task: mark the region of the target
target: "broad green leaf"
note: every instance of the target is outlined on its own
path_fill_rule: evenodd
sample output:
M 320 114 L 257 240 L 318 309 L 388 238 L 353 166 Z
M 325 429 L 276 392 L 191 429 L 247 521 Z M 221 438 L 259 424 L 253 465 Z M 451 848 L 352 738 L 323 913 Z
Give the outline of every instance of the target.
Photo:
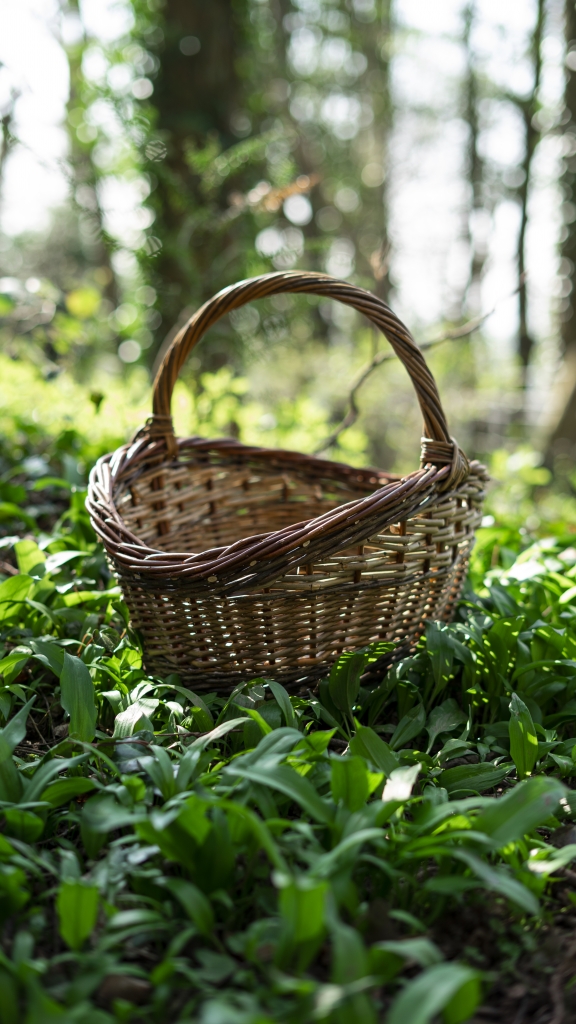
M 71 949 L 79 950 L 93 931 L 97 920 L 99 897 L 98 889 L 94 886 L 85 884 L 81 881 L 66 881 L 61 884 L 56 901 L 56 908 L 58 913 L 60 935 Z
M 488 889 L 498 892 L 514 903 L 522 910 L 532 915 L 537 915 L 539 911 L 539 902 L 529 889 L 511 875 L 506 867 L 492 867 L 488 862 L 465 850 L 453 850 L 452 855 L 465 863 L 484 884 Z
M 463 984 L 444 1007 L 442 1017 L 444 1024 L 464 1024 L 470 1020 L 481 1001 L 482 991 L 480 976 L 476 975 Z
M 394 750 L 399 750 L 406 746 L 406 744 L 420 734 L 424 728 L 426 717 L 425 710 L 423 704 L 418 704 L 413 708 L 401 719 L 392 736 L 390 742 L 390 747 Z
M 90 779 L 81 777 L 73 777 L 59 780 L 48 785 L 41 795 L 40 799 L 49 803 L 54 807 L 61 807 L 77 797 L 92 791 L 96 788 L 94 781 Z
M 33 539 L 23 539 L 15 544 L 14 548 L 20 573 L 27 574 L 39 565 L 43 566 L 46 561 L 46 556 Z
M 526 865 L 534 874 L 546 877 L 570 863 L 576 859 L 576 844 L 569 844 L 559 850 L 553 849 L 541 850 L 537 852 L 535 856 L 531 856 Z
M 333 817 L 332 809 L 318 794 L 310 782 L 288 766 L 279 766 L 269 769 L 262 769 L 258 765 L 236 766 L 234 763 L 227 768 L 229 773 L 277 790 L 296 802 L 307 813 L 316 821 L 326 824 L 330 824 Z
M 430 752 L 437 737 L 443 733 L 451 731 L 461 725 L 466 723 L 467 717 L 453 698 L 449 698 L 440 705 L 432 709 L 428 717 L 426 725 L 426 730 L 429 735 L 429 744 L 426 752 Z
M 26 784 L 26 798 L 28 802 L 43 799 L 43 793 L 51 782 L 60 774 L 71 769 L 84 762 L 89 755 L 86 752 L 74 757 L 68 758 L 62 758 L 56 757 L 47 759 L 35 769 L 32 779 Z
M 497 766 L 489 762 L 478 764 L 463 765 L 444 770 L 441 774 L 438 781 L 451 795 L 456 793 L 471 792 L 479 793 L 497 786 L 514 769 L 510 763 Z
M 354 982 L 368 974 L 368 956 L 360 934 L 355 928 L 336 920 L 331 923 L 331 935 L 333 948 L 332 971 L 332 981 L 337 984 L 347 985 Z M 371 1017 L 361 1017 L 368 1024 L 370 1020 L 376 1019 L 372 1009 Z
M 399 765 L 398 759 L 389 746 L 372 728 L 357 724 L 356 734 L 351 741 L 349 747 L 351 753 L 361 756 L 389 776 Z
M 576 586 L 572 586 L 561 595 L 558 603 L 563 606 L 572 602 L 576 601 Z
M 326 900 L 328 892 L 328 882 L 312 880 L 304 877 L 293 881 L 280 889 L 279 906 L 281 916 L 289 930 L 291 939 L 297 943 L 307 941 L 314 938 L 323 932 L 325 926 Z
M 328 877 L 341 869 L 342 861 L 349 861 L 351 855 L 355 855 L 357 848 L 368 842 L 379 844 L 385 843 L 385 834 L 383 830 L 378 828 L 365 828 L 348 835 L 337 844 L 333 849 L 317 858 L 311 872 L 314 877 Z
M 26 725 L 29 712 L 36 699 L 34 696 L 24 706 L 7 724 L 0 732 L 0 800 L 18 802 L 22 792 L 22 779 L 16 768 L 12 759 L 12 754 L 17 745 L 23 740 L 26 734 Z
M 80 658 L 65 653 L 62 672 L 60 677 L 61 695 L 61 704 L 70 716 L 70 725 L 69 734 L 71 738 L 75 738 L 85 742 L 91 742 L 94 737 L 96 725 L 96 710 L 94 694 L 94 686 L 88 668 Z
M 200 933 L 206 937 L 210 937 L 214 927 L 214 914 L 210 901 L 198 887 L 190 882 L 180 878 L 168 878 L 165 882 L 166 886 L 178 900 L 186 912 L 188 916 L 194 923 Z
M 269 724 L 264 719 L 256 709 L 244 707 L 242 709 L 248 717 L 252 719 L 259 727 L 263 735 L 271 734 L 273 731 Z
M 37 526 L 35 519 L 28 513 L 18 505 L 13 502 L 7 501 L 0 501 L 0 520 L 9 520 L 13 519 L 22 521 L 34 531 Z
M 519 698 L 517 694 L 513 692 L 510 704 L 510 719 L 509 723 L 510 751 L 520 779 L 530 775 L 538 757 L 538 740 L 532 717 L 525 703 Z
M 193 721 L 193 729 L 192 731 L 205 732 L 209 731 L 213 725 L 213 717 L 205 712 L 204 708 L 197 705 L 190 707 L 189 713 Z
M 427 967 L 442 961 L 442 955 L 435 943 L 424 937 L 417 937 L 413 938 L 383 941 L 375 944 L 371 949 L 380 949 L 396 953 L 407 961 L 415 962 L 422 967 Z
M 4 677 L 5 683 L 8 683 L 16 677 L 26 664 L 30 657 L 30 652 L 25 649 L 19 648 L 14 650 L 0 661 L 0 674 Z
M 352 718 L 353 714 L 353 707 L 357 700 L 360 683 L 360 678 L 366 662 L 365 656 L 362 652 L 354 653 L 346 652 L 339 657 L 337 661 L 332 667 L 328 682 L 328 692 L 334 704 L 338 710 Z
M 140 810 L 136 812 L 129 808 L 119 804 L 113 796 L 105 794 L 98 795 L 88 800 L 83 810 L 82 819 L 84 824 L 93 832 L 103 834 L 121 827 L 129 826 L 143 820 L 146 813 Z
M 175 766 L 171 760 L 167 752 L 161 747 L 152 744 L 151 749 L 154 756 L 147 756 L 139 759 L 140 765 L 148 774 L 163 796 L 164 800 L 168 800 L 173 796 L 176 791 L 176 783 L 174 773 Z
M 60 676 L 63 668 L 64 660 L 64 649 L 60 646 L 44 638 L 35 638 L 28 641 L 28 644 L 32 651 L 35 658 L 51 670 L 55 675 Z
M 44 822 L 39 816 L 28 810 L 25 810 L 18 807 L 11 807 L 0 812 L 4 819 L 4 827 L 7 834 L 28 843 L 34 843 L 40 836 L 44 829 Z
M 363 759 L 356 756 L 344 758 L 333 757 L 331 764 L 331 789 L 333 798 L 336 803 L 342 802 L 347 809 L 353 812 L 360 810 L 365 804 L 368 798 L 370 790 L 368 770 Z
M 297 719 L 287 691 L 279 682 L 272 680 L 267 680 L 268 685 L 275 699 L 279 705 L 284 716 L 285 723 L 286 727 L 297 728 Z
M 1 1024 L 20 1024 L 21 1018 L 19 993 L 16 978 L 4 968 L 0 968 L 0 989 L 2 1004 L 0 1011 L 0 1018 Z
M 9 620 L 13 618 L 18 614 L 23 603 L 35 583 L 30 576 L 19 574 L 8 579 L 0 584 L 0 622 Z
M 138 697 L 128 708 L 117 715 L 115 719 L 113 738 L 124 739 L 132 735 L 136 730 L 136 726 L 147 728 L 154 731 L 149 716 L 152 715 L 161 702 L 157 698 Z
M 487 805 L 474 822 L 474 829 L 485 833 L 491 837 L 495 845 L 500 848 L 520 839 L 537 827 L 543 824 L 555 813 L 566 790 L 560 781 L 550 777 L 538 776 L 519 783 L 509 793 Z
M 446 625 L 433 621 L 427 621 L 426 626 L 426 649 L 430 659 L 437 693 L 444 688 L 452 672 L 454 653 Z
M 471 983 L 475 982 L 474 998 L 469 999 L 470 1011 L 469 1016 L 473 1013 L 480 1000 L 479 973 L 460 963 L 452 962 L 433 965 L 425 970 L 414 979 L 409 981 L 395 999 L 386 1019 L 386 1024 L 428 1024 L 440 1013 L 450 1006 L 455 997 Z M 449 1024 L 456 1024 L 458 1017 L 452 1017 Z

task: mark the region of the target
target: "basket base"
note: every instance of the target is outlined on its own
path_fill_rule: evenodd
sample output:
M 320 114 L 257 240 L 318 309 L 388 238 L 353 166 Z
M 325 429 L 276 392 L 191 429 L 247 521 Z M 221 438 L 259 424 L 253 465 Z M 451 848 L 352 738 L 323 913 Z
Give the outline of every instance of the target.
M 330 668 L 342 653 L 355 651 L 377 642 L 396 642 L 397 649 L 370 667 L 370 682 L 376 682 L 383 677 L 392 662 L 408 653 L 422 635 L 427 620 L 452 621 L 467 575 L 468 557 L 460 559 L 450 572 L 429 572 L 399 586 L 369 585 L 346 592 L 345 588 L 334 588 L 321 599 L 315 594 L 313 617 L 310 600 L 303 595 L 270 593 L 256 602 L 254 595 L 232 598 L 210 598 L 191 601 L 194 629 L 189 618 L 187 625 L 194 638 L 196 658 L 191 659 L 189 646 L 182 645 L 177 638 L 182 636 L 182 623 L 163 616 L 164 629 L 158 630 L 158 619 L 154 636 L 146 625 L 142 604 L 151 596 L 138 588 L 124 585 L 125 597 L 130 610 L 133 625 L 145 634 L 145 668 L 150 674 L 164 678 L 175 672 L 188 687 L 199 693 L 215 690 L 226 693 L 255 678 L 273 678 L 292 692 L 305 690 L 329 674 Z M 241 650 L 234 643 L 234 636 L 240 633 L 244 639 Z M 230 650 L 229 658 L 222 658 L 226 643 Z

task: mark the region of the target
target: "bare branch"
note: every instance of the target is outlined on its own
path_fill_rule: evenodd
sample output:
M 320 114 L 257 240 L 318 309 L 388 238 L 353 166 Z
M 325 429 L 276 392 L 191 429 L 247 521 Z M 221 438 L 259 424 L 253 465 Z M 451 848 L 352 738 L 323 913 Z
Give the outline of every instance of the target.
M 343 431 L 347 429 L 355 423 L 360 413 L 356 400 L 358 391 L 372 374 L 382 363 L 396 358 L 394 351 L 384 350 L 376 353 L 370 362 L 361 369 L 352 383 L 347 399 L 348 409 L 343 419 L 331 434 L 315 449 L 313 454 L 317 455 L 325 451 L 334 444 Z M 486 313 L 472 319 L 459 328 L 447 332 L 438 338 L 422 342 L 419 347 L 422 351 L 435 347 L 448 341 L 458 340 L 469 336 L 482 326 L 495 311 L 501 300 Z M 516 287 L 509 297 L 513 297 L 524 284 L 527 274 L 523 274 Z

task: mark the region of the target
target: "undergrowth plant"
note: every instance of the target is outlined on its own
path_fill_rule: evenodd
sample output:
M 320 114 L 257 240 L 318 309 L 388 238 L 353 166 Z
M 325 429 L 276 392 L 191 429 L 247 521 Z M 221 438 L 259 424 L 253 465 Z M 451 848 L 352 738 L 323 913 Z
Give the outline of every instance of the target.
M 14 490 L 16 533 L 3 538 L 0 592 L 0 1022 L 182 1022 L 212 1024 L 324 1021 L 336 1024 L 421 1024 L 441 1018 L 446 1024 L 468 1021 L 494 981 L 480 950 L 465 946 L 456 959 L 442 948 L 441 925 L 466 907 L 510 921 L 517 934 L 537 935 L 544 922 L 553 879 L 576 857 L 576 844 L 556 845 L 554 833 L 576 816 L 576 564 L 570 535 L 534 544 L 516 557 L 494 558 L 496 532 L 481 537 L 472 584 L 452 625 L 430 622 L 417 648 L 408 656 L 384 643 L 340 658 L 319 686 L 290 695 L 278 681 L 258 678 L 228 693 L 195 694 L 176 674 L 163 679 L 148 674 L 125 607 L 90 528 L 81 491 L 72 490 L 66 510 L 48 532 L 39 531 Z M 63 483 L 49 478 L 42 487 L 66 494 Z M 393 664 L 376 683 L 379 659 Z

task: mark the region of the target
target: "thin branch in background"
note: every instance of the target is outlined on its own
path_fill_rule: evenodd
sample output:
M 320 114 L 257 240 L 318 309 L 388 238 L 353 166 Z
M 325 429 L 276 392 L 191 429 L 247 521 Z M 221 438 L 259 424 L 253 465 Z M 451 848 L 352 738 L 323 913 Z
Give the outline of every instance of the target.
M 361 412 L 356 401 L 358 392 L 371 375 L 382 363 L 396 358 L 394 351 L 385 350 L 376 352 L 370 362 L 360 370 L 353 382 L 347 397 L 348 410 L 343 419 L 331 434 L 314 450 L 313 454 L 317 455 L 329 449 L 337 440 L 342 433 L 356 422 Z M 447 332 L 438 338 L 422 342 L 419 347 L 422 350 L 427 350 L 449 341 L 455 341 L 469 336 L 482 326 L 493 314 L 503 300 L 499 300 L 487 313 L 472 319 L 459 328 Z M 513 297 L 524 285 L 526 278 L 526 273 L 524 273 L 509 298 Z
M 10 152 L 18 141 L 12 131 L 12 126 L 14 118 L 15 105 L 21 94 L 17 90 L 13 89 L 8 102 L 1 114 L 0 119 L 0 205 L 2 197 L 2 187 L 6 164 Z

